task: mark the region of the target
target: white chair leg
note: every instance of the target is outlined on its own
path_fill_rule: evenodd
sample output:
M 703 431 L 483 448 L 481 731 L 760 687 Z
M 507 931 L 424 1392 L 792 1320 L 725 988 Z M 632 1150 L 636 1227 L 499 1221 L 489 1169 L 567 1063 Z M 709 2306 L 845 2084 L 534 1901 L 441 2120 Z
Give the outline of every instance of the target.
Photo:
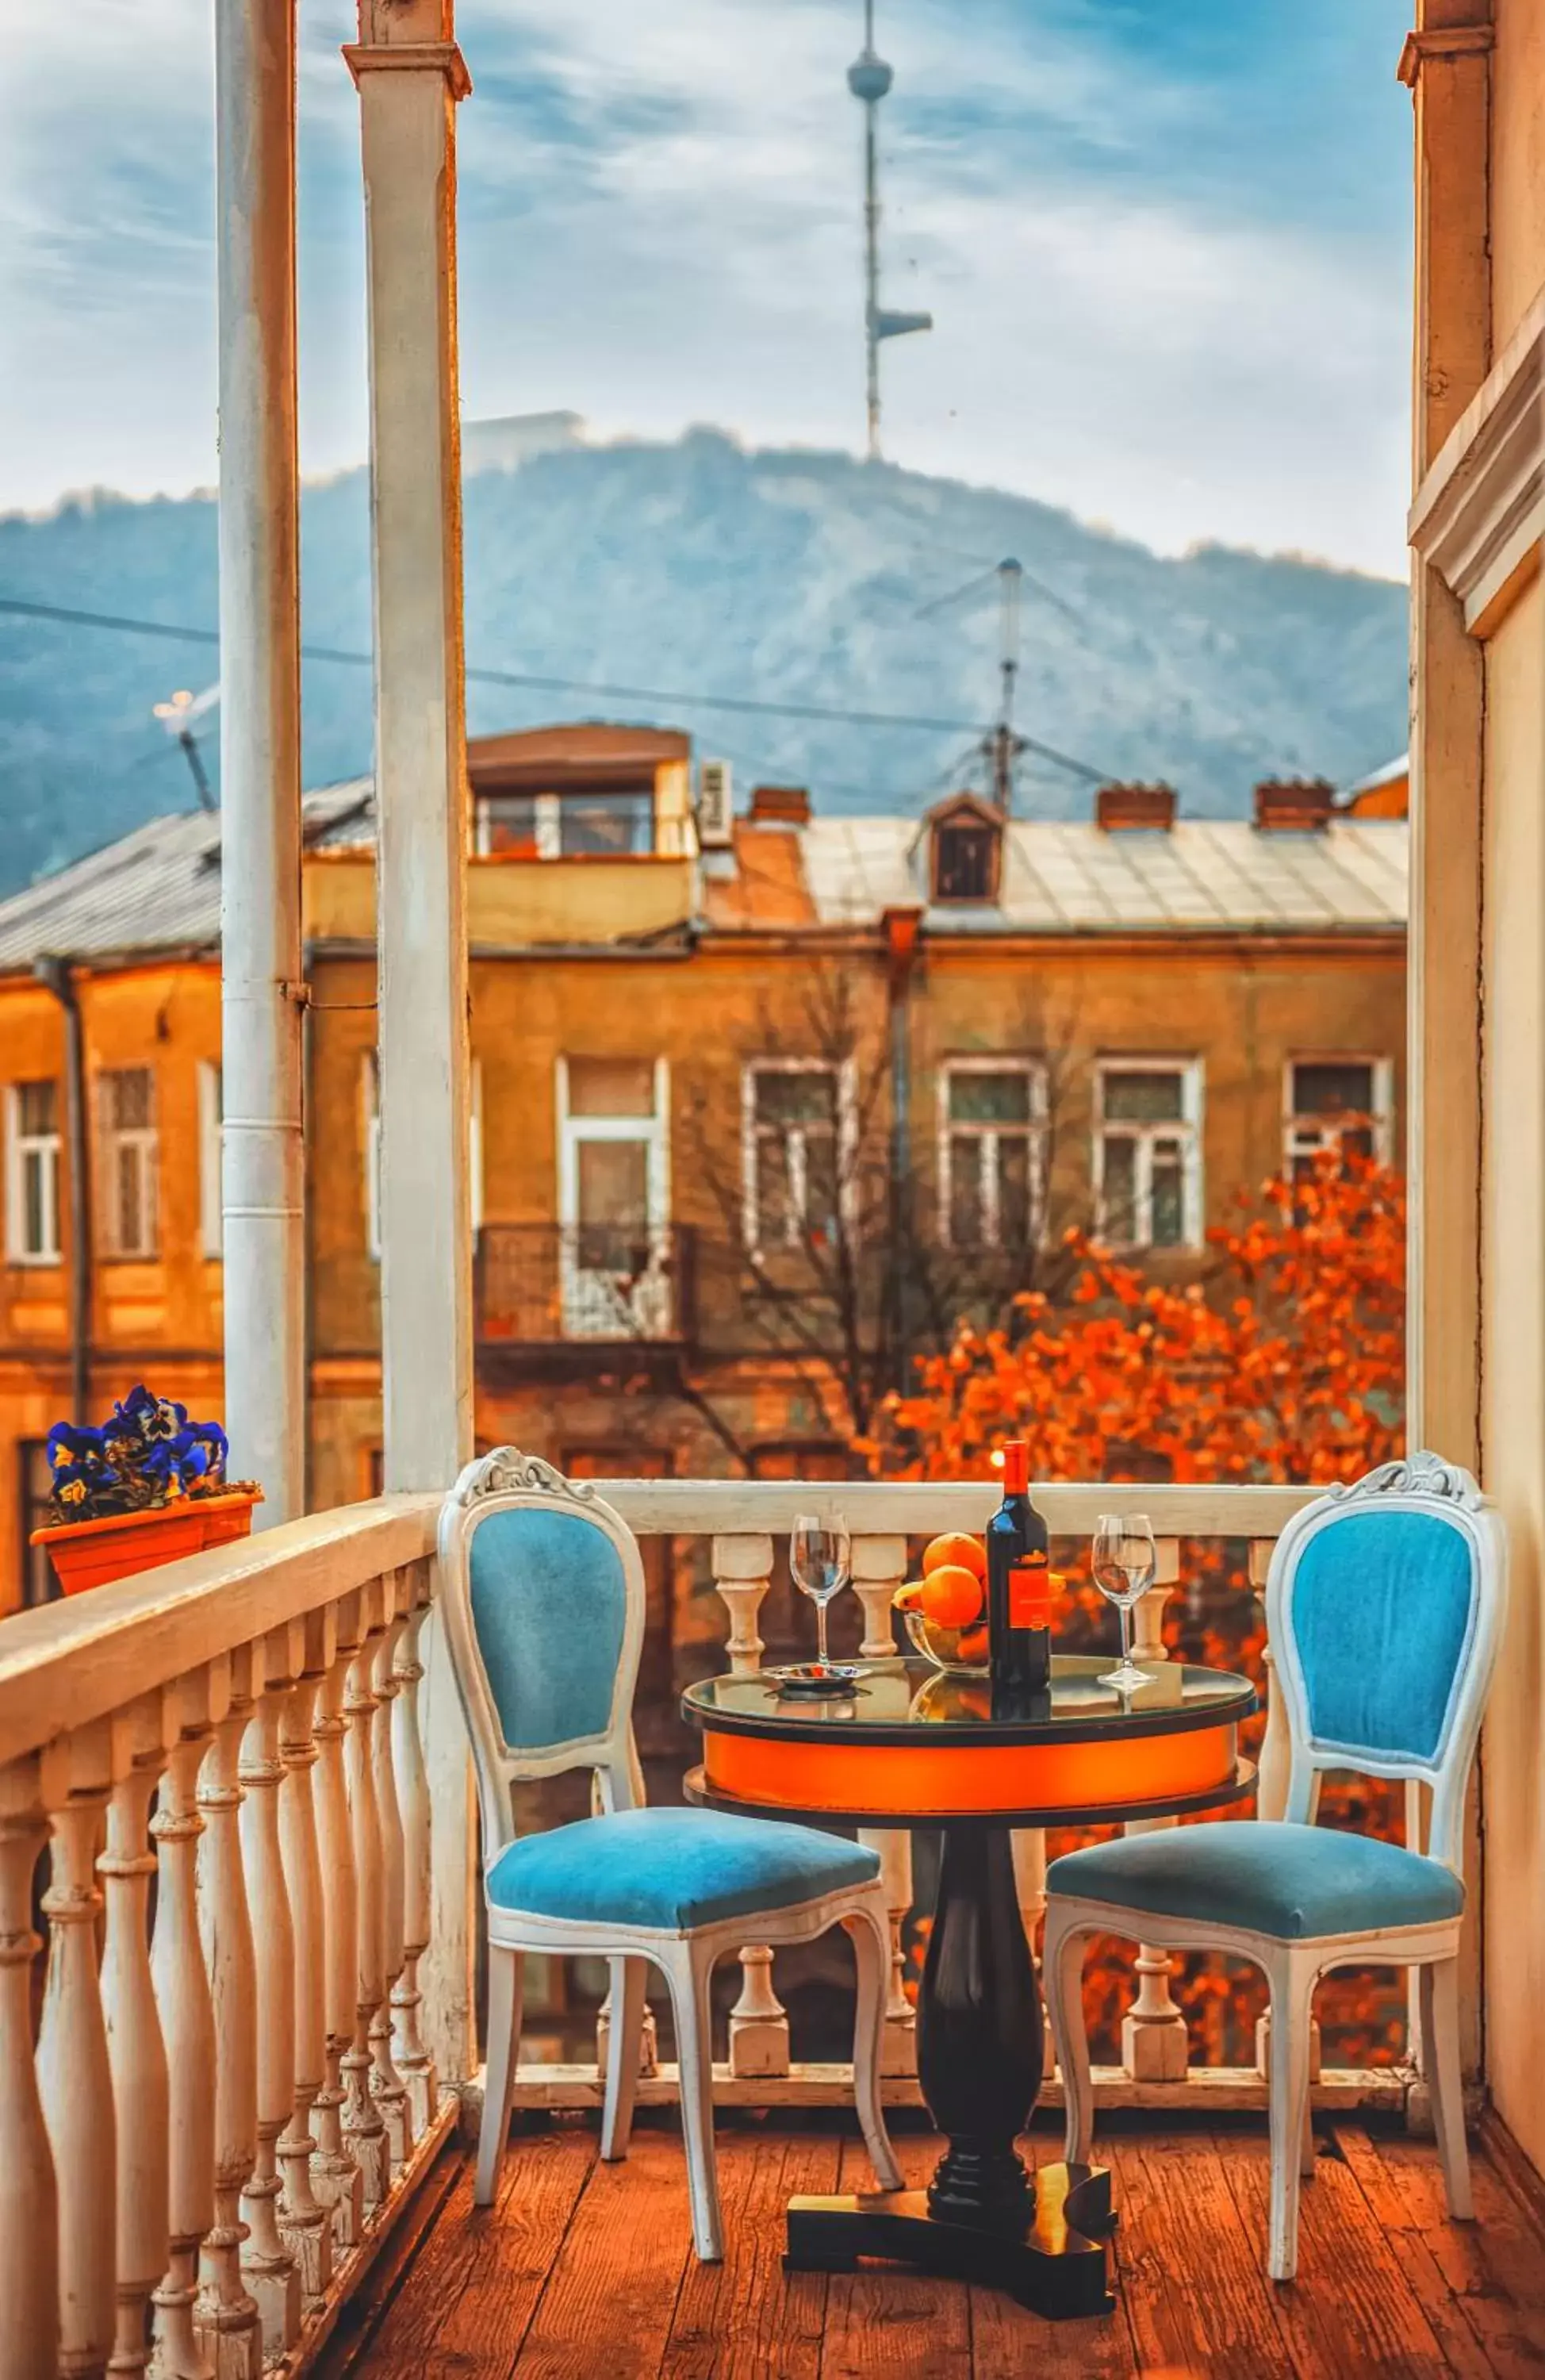
M 607 2070 L 599 2155 L 604 2161 L 619 2161 L 625 2156 L 629 2142 L 640 2062 L 642 2027 L 645 2010 L 646 1962 L 638 1957 L 610 1961 L 611 1984 Z
M 1064 1925 L 1054 1901 L 1048 1911 L 1043 1958 L 1043 1978 L 1055 2054 L 1062 2074 L 1065 2102 L 1065 2156 L 1068 2163 L 1087 2165 L 1091 2161 L 1093 2113 L 1092 2075 L 1082 2003 L 1082 1976 L 1087 1933 L 1082 1927 Z
M 1450 2216 L 1453 2219 L 1470 2220 L 1474 2216 L 1464 2110 L 1458 2026 L 1458 1960 L 1454 1957 L 1419 1969 L 1420 2021 L 1426 2072 Z
M 507 2140 L 511 2101 L 518 2054 L 522 2018 L 524 1960 L 522 1954 L 490 1944 L 489 1950 L 488 2024 L 485 2088 L 474 2196 L 477 2206 L 492 2204 Z
M 890 1969 L 889 1927 L 884 1912 L 868 1910 L 843 1920 L 853 1947 L 856 1972 L 855 2017 L 852 2063 L 856 2107 L 865 2144 L 881 2190 L 902 2190 L 905 2180 L 896 2160 L 885 2123 L 880 2087 L 885 2005 Z
M 688 1940 L 674 1951 L 666 1968 L 672 2003 L 679 2063 L 681 2107 L 687 2159 L 694 2250 L 702 2262 L 721 2262 L 723 2248 L 714 2132 L 711 2012 L 709 1989 L 713 1959 L 707 1950 Z
M 1288 1952 L 1267 1966 L 1271 1998 L 1270 2061 L 1269 2072 L 1271 2180 L 1267 2271 L 1273 2280 L 1292 2280 L 1297 2265 L 1299 2193 L 1310 2058 L 1310 2022 L 1314 1970 Z

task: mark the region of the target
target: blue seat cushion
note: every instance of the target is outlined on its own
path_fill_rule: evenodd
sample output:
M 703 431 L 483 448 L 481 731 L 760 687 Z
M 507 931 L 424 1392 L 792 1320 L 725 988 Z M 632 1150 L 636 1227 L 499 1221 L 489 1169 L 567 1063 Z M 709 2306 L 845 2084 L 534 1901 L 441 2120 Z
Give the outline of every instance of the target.
M 801 1826 L 701 1810 L 661 1807 L 618 1812 L 521 1838 L 501 1853 L 485 1880 L 489 1900 L 498 1909 L 591 1925 L 635 1926 L 682 1933 L 752 1912 L 779 1910 L 872 1880 L 879 1872 L 878 1854 L 863 1846 Z
M 1285 1822 L 1225 1821 L 1110 1840 L 1056 1859 L 1046 1873 L 1048 1892 L 1107 1901 L 1143 1913 L 1238 1926 L 1282 1939 L 1308 1939 L 1439 1921 L 1458 1916 L 1464 1906 L 1464 1883 L 1445 1866 L 1379 1838 Z

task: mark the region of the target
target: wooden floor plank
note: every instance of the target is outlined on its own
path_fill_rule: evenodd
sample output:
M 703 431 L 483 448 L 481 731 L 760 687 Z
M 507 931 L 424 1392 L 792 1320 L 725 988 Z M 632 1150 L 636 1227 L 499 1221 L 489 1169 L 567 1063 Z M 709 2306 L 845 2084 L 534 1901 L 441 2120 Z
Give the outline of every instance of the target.
M 1400 2255 L 1446 2347 L 1450 2344 L 1441 2324 L 1444 2314 L 1470 2336 L 1472 2362 L 1465 2363 L 1463 2340 L 1448 2350 L 1455 2371 L 1477 2370 L 1498 2374 L 1501 2380 L 1537 2380 L 1545 2366 L 1545 2233 L 1483 2158 L 1471 2158 L 1477 2222 L 1454 2223 L 1449 2218 L 1435 2144 L 1403 2136 L 1373 2139 L 1363 2131 L 1346 2140 L 1347 2156 L 1395 2252 Z
M 420 2380 L 424 2372 L 462 2374 L 506 2373 L 596 2160 L 597 2140 L 589 2128 L 565 2124 L 553 2131 L 513 2141 L 506 2155 L 497 2204 L 480 2211 L 472 2205 L 473 2167 L 469 2158 L 426 2240 L 369 2338 L 366 2353 L 346 2367 L 368 2374 L 368 2380 Z M 498 2324 L 496 2328 L 470 2326 L 461 2309 L 468 2297 Z
M 1053 2323 L 1028 2311 L 1002 2291 L 973 2286 L 969 2294 L 973 2380 L 1019 2380 L 1031 2372 L 1043 2380 L 1133 2380 L 1140 2368 L 1126 2312 L 1119 2296 L 1120 2277 L 1114 2246 L 1110 2265 L 1118 2300 L 1116 2312 L 1108 2316 Z M 1019 2143 L 1029 2163 L 1050 2163 L 1062 2157 L 1061 2137 L 1036 2135 Z
M 600 2168 L 593 2129 L 571 2124 L 513 2143 L 496 2210 L 473 2214 L 469 2162 L 421 2240 L 389 2253 L 368 2288 L 364 2319 L 328 2350 L 328 2380 L 863 2380 L 891 2371 L 915 2380 L 1347 2380 L 1366 2373 L 1401 2380 L 1539 2380 L 1545 2372 L 1545 2228 L 1482 2155 L 1473 2163 L 1479 2223 L 1450 2224 L 1433 2146 L 1343 2123 L 1303 2195 L 1299 2279 L 1276 2286 L 1263 2277 L 1268 2160 L 1263 2132 L 1111 2131 L 1100 2145 L 1116 2176 L 1117 2314 L 1106 2321 L 1048 2325 L 1000 2293 L 874 2265 L 851 2277 L 782 2274 L 783 2205 L 793 2192 L 873 2186 L 862 2145 L 834 2131 L 793 2131 L 775 2119 L 765 2127 L 725 2127 L 720 2141 L 727 2255 L 721 2267 L 701 2267 L 692 2256 L 684 2164 L 678 2130 L 645 2123 L 623 2167 Z M 914 2187 L 930 2176 L 939 2146 L 929 2134 L 901 2132 L 897 2150 Z M 1061 2154 L 1056 2139 L 1036 2137 L 1038 2163 Z
M 1406 2380 L 1435 2380 L 1451 2369 L 1430 2323 L 1370 2210 L 1350 2168 L 1322 2139 L 1314 2179 L 1301 2188 L 1298 2276 L 1293 2283 L 1269 2284 L 1281 2327 L 1301 2380 L 1347 2380 L 1348 2374 L 1372 2373 Z M 1220 2133 L 1217 2153 L 1258 2253 L 1264 2257 L 1267 2238 L 1269 2155 L 1264 2131 L 1253 2134 Z M 1204 2286 L 1204 2242 L 1198 2242 L 1187 2256 L 1198 2288 Z
M 693 2254 L 684 2149 L 679 2130 L 651 2127 L 635 2129 L 626 2161 L 594 2165 L 518 2353 L 506 2367 L 525 2380 L 655 2380 L 664 2357 L 687 2259 Z
M 835 2275 L 829 2279 L 820 2380 L 872 2380 L 878 2373 L 899 2373 L 912 2380 L 971 2380 L 969 2293 L 958 2283 L 895 2266 L 867 2266 L 851 2275 Z M 925 2134 L 898 2134 L 894 2145 L 909 2187 L 921 2187 L 931 2176 L 940 2152 L 937 2140 Z M 839 2190 L 873 2191 L 875 2179 L 861 2143 L 844 2142 Z
M 1294 2363 L 1262 2265 L 1262 2241 L 1245 2222 L 1213 2140 L 1203 2134 L 1114 2134 L 1096 2142 L 1096 2155 L 1112 2166 L 1119 2220 L 1117 2243 L 1120 2285 L 1141 2370 L 1220 2375 L 1220 2380 L 1293 2380 Z
M 782 2267 L 787 2201 L 797 2193 L 829 2193 L 837 2189 L 842 2144 L 839 2131 L 806 2137 L 758 2127 L 754 2132 L 721 2131 L 718 2146 L 726 2249 L 724 2264 L 710 2267 L 692 2259 L 685 2269 L 661 2368 L 662 2380 L 818 2380 L 828 2279 L 820 2274 L 785 2274 Z

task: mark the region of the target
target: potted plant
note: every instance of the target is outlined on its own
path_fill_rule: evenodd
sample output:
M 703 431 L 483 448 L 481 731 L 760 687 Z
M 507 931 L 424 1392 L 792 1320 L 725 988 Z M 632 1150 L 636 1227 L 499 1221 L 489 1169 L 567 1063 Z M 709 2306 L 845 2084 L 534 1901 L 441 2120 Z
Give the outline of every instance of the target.
M 30 1542 L 46 1548 L 65 1595 L 77 1593 L 249 1534 L 253 1506 L 262 1498 L 256 1482 L 226 1482 L 227 1440 L 218 1423 L 189 1421 L 186 1407 L 139 1385 L 99 1427 L 56 1423 L 47 1437 L 47 1454 L 53 1475 L 52 1524 L 33 1532 Z

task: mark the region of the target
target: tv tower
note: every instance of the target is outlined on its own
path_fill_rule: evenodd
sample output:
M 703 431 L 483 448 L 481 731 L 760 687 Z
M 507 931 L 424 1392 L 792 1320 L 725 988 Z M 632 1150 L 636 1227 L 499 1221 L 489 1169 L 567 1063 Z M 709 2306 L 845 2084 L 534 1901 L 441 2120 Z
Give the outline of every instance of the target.
M 878 241 L 881 214 L 877 174 L 877 116 L 879 105 L 893 86 L 893 69 L 874 50 L 874 0 L 864 0 L 864 48 L 848 72 L 849 88 L 865 110 L 865 324 L 867 375 L 867 450 L 870 460 L 880 458 L 879 344 L 885 340 L 933 328 L 931 313 L 887 310 L 880 305 Z

